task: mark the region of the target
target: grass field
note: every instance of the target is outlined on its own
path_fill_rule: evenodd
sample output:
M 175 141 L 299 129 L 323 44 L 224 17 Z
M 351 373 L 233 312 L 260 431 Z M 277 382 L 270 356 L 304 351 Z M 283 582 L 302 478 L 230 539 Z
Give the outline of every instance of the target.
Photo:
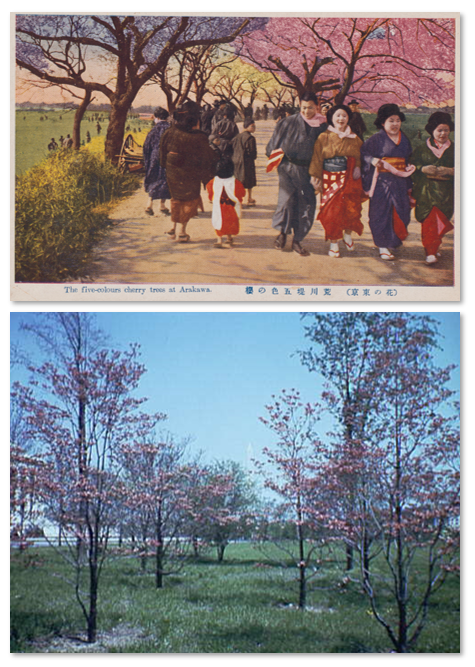
M 16 146 L 15 171 L 16 175 L 23 173 L 43 160 L 48 154 L 48 145 L 53 137 L 59 143 L 60 136 L 72 135 L 74 116 L 74 111 L 56 110 L 52 111 L 36 110 L 21 111 L 17 109 L 15 134 Z M 101 122 L 101 134 L 97 135 L 96 121 L 83 120 L 81 127 L 81 139 L 87 147 L 95 152 L 103 152 L 104 142 L 108 124 L 107 120 Z M 133 119 L 128 122 L 134 135 L 137 139 L 138 143 L 142 144 L 151 126 L 150 121 Z M 91 136 L 91 144 L 85 144 L 87 130 Z M 86 113 L 86 118 L 93 114 Z
M 224 564 L 215 563 L 213 551 L 198 561 L 190 561 L 181 573 L 167 578 L 163 589 L 155 590 L 152 569 L 142 574 L 138 560 L 123 557 L 110 561 L 103 574 L 99 600 L 99 630 L 116 636 L 116 643 L 103 648 L 92 648 L 92 652 L 149 653 L 333 653 L 390 652 L 392 647 L 384 631 L 372 617 L 368 604 L 355 584 L 345 582 L 345 573 L 335 565 L 322 569 L 310 584 L 307 611 L 299 611 L 295 606 L 297 599 L 296 570 L 278 563 L 277 552 L 266 551 L 266 555 L 252 544 L 231 544 L 226 551 Z M 61 642 L 67 636 L 76 635 L 84 629 L 84 621 L 72 591 L 60 575 L 66 573 L 63 563 L 50 547 L 12 554 L 11 587 L 11 650 L 15 652 L 76 651 L 81 648 L 65 648 Z M 454 653 L 459 652 L 459 579 L 452 574 L 432 601 L 427 627 L 422 633 L 416 648 L 417 652 Z M 389 598 L 387 612 L 391 610 Z

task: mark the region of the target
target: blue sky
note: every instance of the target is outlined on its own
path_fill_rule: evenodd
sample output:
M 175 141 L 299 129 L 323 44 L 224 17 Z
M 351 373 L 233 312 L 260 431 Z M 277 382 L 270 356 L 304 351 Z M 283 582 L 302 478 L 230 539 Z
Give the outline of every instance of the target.
M 309 347 L 303 332 L 303 324 L 299 313 L 108 313 L 96 313 L 98 326 L 108 335 L 110 347 L 124 348 L 134 341 L 140 343 L 142 361 L 148 370 L 141 380 L 139 394 L 149 398 L 148 410 L 165 412 L 169 416 L 163 427 L 180 437 L 192 436 L 191 451 L 203 450 L 206 460 L 233 459 L 247 466 L 250 456 L 257 456 L 264 445 L 272 444 L 272 434 L 259 421 L 272 394 L 278 394 L 282 389 L 298 388 L 305 400 L 316 401 L 321 387 L 318 376 L 307 371 L 300 363 L 296 350 Z M 444 348 L 438 357 L 441 364 L 459 364 L 459 313 L 430 313 L 440 324 Z M 19 329 L 20 322 L 31 320 L 31 313 L 11 313 L 11 340 L 18 343 L 31 355 L 36 354 L 30 340 Z M 459 379 L 457 373 L 454 377 L 454 388 L 458 387 Z M 13 377 L 23 372 L 14 370 Z

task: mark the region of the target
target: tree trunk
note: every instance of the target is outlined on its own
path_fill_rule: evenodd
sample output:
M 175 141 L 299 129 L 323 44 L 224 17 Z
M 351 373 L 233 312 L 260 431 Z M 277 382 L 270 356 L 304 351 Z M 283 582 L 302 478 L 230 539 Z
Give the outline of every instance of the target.
M 299 493 L 297 500 L 297 536 L 299 547 L 299 608 L 303 610 L 306 604 L 306 573 L 305 550 L 305 539 L 303 527 L 303 515 L 301 498 Z
M 156 567 L 155 578 L 156 588 L 159 589 L 163 588 L 163 549 L 160 543 L 156 550 Z
M 224 558 L 224 553 L 226 548 L 226 544 L 224 543 L 219 543 L 217 546 L 218 563 L 219 562 L 223 562 Z
M 133 99 L 132 99 L 129 104 L 122 101 L 120 105 L 118 104 L 112 105 L 110 116 L 110 121 L 107 130 L 105 142 L 105 157 L 114 164 L 117 164 L 119 159 L 124 137 L 124 133 L 127 119 L 127 114 Z
M 302 561 L 299 566 L 299 608 L 303 610 L 306 605 L 306 566 Z
M 369 573 L 370 561 L 369 557 L 370 551 L 370 542 L 368 538 L 367 533 L 365 532 L 363 544 L 363 577 L 364 581 L 369 581 Z
M 156 539 L 157 543 L 156 552 L 155 580 L 157 589 L 161 589 L 163 586 L 163 548 L 161 518 L 161 509 L 159 509 L 156 528 Z
M 346 548 L 346 571 L 351 571 L 353 568 L 353 548 L 349 545 L 347 543 Z
M 87 109 L 92 97 L 92 91 L 86 89 L 85 95 L 80 105 L 76 110 L 74 118 L 72 140 L 73 138 L 73 149 L 79 150 L 81 141 L 80 140 L 80 130 L 81 122 Z
M 95 642 L 97 637 L 97 609 L 98 587 L 98 575 L 97 554 L 94 553 L 90 558 L 89 565 L 90 579 L 89 602 L 89 612 L 87 618 L 87 630 L 88 642 L 91 643 Z
M 200 557 L 199 556 L 199 541 L 197 537 L 193 535 L 192 540 L 192 544 L 194 556 L 196 558 Z
M 144 550 L 140 556 L 141 570 L 144 574 L 145 573 L 147 568 L 147 555 Z

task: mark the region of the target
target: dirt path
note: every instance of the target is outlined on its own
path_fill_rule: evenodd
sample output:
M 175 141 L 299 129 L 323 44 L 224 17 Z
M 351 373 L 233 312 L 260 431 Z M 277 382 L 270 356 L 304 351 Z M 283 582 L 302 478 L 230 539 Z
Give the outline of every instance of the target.
M 113 226 L 94 252 L 88 268 L 86 281 L 105 283 L 217 284 L 326 285 L 384 285 L 453 286 L 453 232 L 446 236 L 442 248 L 442 256 L 438 264 L 429 267 L 424 261 L 424 252 L 420 242 L 420 225 L 414 219 L 409 226 L 410 233 L 394 262 L 381 262 L 373 244 L 367 221 L 368 202 L 363 207 L 364 234 L 356 241 L 356 250 L 351 254 L 342 250 L 340 259 L 328 258 L 328 248 L 321 225 L 317 220 L 303 245 L 312 253 L 309 257 L 301 257 L 287 248 L 284 252 L 273 249 L 273 242 L 277 232 L 270 226 L 277 199 L 278 182 L 276 172 L 266 174 L 265 146 L 274 128 L 274 121 L 257 122 L 256 136 L 258 147 L 257 174 L 258 186 L 252 191 L 258 205 L 254 208 L 243 207 L 241 232 L 232 248 L 218 250 L 213 247 L 215 236 L 211 223 L 211 205 L 204 196 L 205 211 L 187 225 L 192 241 L 187 244 L 174 243 L 164 234 L 170 226 L 170 218 L 162 216 L 157 212 L 153 218 L 144 213 L 147 197 L 142 189 L 118 205 L 111 215 Z

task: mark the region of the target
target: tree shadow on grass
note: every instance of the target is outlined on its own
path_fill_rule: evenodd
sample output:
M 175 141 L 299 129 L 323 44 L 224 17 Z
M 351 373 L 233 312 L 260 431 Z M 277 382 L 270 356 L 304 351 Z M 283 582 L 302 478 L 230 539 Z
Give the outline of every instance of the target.
M 10 617 L 10 648 L 11 652 L 24 652 L 26 647 L 27 642 L 40 635 L 60 635 L 64 630 L 63 624 L 55 611 L 41 611 L 37 610 L 29 612 L 12 610 Z

